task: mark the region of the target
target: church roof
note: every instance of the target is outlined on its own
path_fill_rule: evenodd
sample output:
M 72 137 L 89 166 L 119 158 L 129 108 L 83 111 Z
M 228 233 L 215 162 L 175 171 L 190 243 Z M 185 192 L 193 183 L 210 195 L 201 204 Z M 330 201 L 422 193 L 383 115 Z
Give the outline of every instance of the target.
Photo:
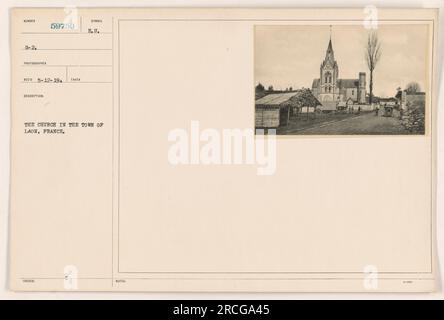
M 316 88 L 319 87 L 320 81 L 320 80 L 318 77 L 317 79 L 313 79 L 312 86 L 312 88 Z
M 341 89 L 341 88 L 345 89 L 346 88 L 357 88 L 359 85 L 359 79 L 338 79 L 337 82 L 337 87 Z M 320 80 L 318 77 L 317 79 L 313 79 L 312 86 L 312 88 L 318 88 L 320 84 Z
M 359 79 L 338 79 L 337 82 L 337 86 L 340 88 L 357 88 L 359 85 Z

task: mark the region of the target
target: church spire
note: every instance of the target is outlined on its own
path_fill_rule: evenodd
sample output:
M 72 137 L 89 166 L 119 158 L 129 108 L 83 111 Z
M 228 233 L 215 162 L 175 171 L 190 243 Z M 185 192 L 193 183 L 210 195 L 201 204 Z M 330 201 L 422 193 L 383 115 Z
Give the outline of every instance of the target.
M 339 72 L 338 66 L 336 61 L 334 57 L 334 53 L 332 43 L 332 27 L 330 24 L 330 32 L 328 45 L 325 58 L 321 64 L 320 71 L 320 84 L 319 82 L 320 89 L 320 93 L 329 95 L 336 99 L 335 96 L 338 93 L 337 88 L 337 84 Z
M 331 60 L 333 63 L 334 59 L 334 52 L 332 46 L 332 42 L 331 38 L 332 34 L 332 27 L 330 24 L 330 37 L 326 54 L 325 60 Z

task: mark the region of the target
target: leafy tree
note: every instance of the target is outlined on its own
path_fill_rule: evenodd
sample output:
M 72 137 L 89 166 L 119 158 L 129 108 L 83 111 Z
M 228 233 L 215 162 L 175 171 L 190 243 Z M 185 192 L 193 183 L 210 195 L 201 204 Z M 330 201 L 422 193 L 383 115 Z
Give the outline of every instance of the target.
M 420 85 L 416 82 L 410 82 L 407 86 L 405 90 L 408 92 L 406 93 L 416 93 L 421 91 Z
M 265 87 L 260 83 L 257 83 L 259 84 L 255 87 L 255 91 L 258 93 L 262 93 L 261 92 L 265 91 Z

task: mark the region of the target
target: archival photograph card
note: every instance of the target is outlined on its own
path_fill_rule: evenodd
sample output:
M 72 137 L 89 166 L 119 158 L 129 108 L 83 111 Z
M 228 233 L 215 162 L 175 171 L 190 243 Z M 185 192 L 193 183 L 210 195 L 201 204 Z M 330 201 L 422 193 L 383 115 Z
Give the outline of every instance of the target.
M 436 75 L 437 9 L 213 9 L 71 8 L 16 8 L 11 11 L 11 61 L 12 67 L 11 118 L 10 290 L 19 291 L 280 292 L 434 292 L 436 272 L 435 241 L 436 129 Z

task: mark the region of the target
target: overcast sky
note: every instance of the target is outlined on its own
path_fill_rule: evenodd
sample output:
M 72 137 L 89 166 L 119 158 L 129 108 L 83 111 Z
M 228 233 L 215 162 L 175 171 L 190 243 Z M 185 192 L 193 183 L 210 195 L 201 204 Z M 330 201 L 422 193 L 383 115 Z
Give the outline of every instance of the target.
M 296 89 L 302 87 L 311 88 L 312 80 L 319 77 L 320 65 L 324 58 L 330 35 L 330 26 L 255 26 L 255 81 L 261 83 L 267 87 L 272 84 L 275 89 L 284 89 L 291 86 Z M 374 72 L 374 94 L 383 97 L 395 95 L 397 87 L 405 88 L 406 84 L 412 81 L 418 82 L 424 91 L 426 82 L 427 46 L 428 25 L 381 25 L 377 30 L 381 43 L 382 53 L 381 58 Z M 339 78 L 357 78 L 360 71 L 366 72 L 368 89 L 369 75 L 364 54 L 368 31 L 362 26 L 339 26 L 332 25 L 332 41 L 334 53 L 339 69 Z

